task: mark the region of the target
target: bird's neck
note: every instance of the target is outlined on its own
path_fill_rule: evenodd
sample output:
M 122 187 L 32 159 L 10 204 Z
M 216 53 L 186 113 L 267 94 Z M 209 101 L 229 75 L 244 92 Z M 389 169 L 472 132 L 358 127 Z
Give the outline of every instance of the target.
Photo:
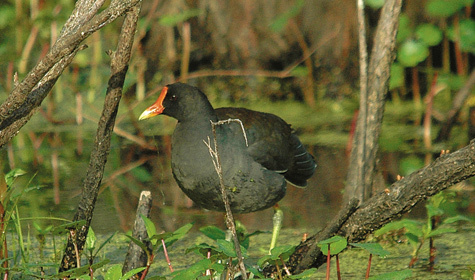
M 207 99 L 203 99 L 197 101 L 192 107 L 187 109 L 186 113 L 182 115 L 182 117 L 177 121 L 185 125 L 189 125 L 201 127 L 210 127 L 210 121 L 216 122 L 218 119 L 217 115 L 214 109 Z

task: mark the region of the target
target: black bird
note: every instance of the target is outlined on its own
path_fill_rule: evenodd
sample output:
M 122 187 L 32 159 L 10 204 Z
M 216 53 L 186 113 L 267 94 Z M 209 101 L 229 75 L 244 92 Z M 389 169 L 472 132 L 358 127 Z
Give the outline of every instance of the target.
M 138 119 L 142 120 L 161 114 L 167 115 L 178 120 L 172 139 L 172 171 L 176 181 L 185 194 L 201 207 L 212 210 L 225 211 L 219 185 L 219 179 L 212 161 L 207 143 L 214 149 L 211 121 L 237 119 L 241 120 L 245 130 L 245 138 L 240 123 L 232 122 L 216 126 L 217 142 L 225 185 L 233 213 L 247 213 L 261 210 L 271 207 L 284 197 L 286 190 L 286 181 L 298 187 L 306 187 L 307 181 L 314 173 L 316 166 L 314 158 L 310 155 L 287 123 L 276 115 L 239 108 L 225 108 L 213 109 L 205 94 L 197 88 L 183 83 L 177 83 L 165 86 L 156 102 L 142 113 Z

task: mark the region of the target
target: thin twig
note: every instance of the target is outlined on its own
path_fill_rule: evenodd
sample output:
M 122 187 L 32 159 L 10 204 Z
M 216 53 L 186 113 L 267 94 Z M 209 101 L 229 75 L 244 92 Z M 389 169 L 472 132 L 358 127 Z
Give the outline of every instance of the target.
M 208 138 L 208 142 L 202 140 L 208 148 L 216 171 L 218 175 L 220 184 L 220 190 L 222 195 L 222 199 L 225 207 L 226 215 L 226 224 L 228 228 L 232 234 L 238 262 L 242 275 L 241 274 L 242 279 L 246 280 L 247 278 L 246 270 L 244 265 L 243 260 L 242 254 L 239 242 L 237 237 L 237 233 L 235 224 L 233 214 L 231 210 L 229 199 L 225 188 L 221 162 L 217 141 L 216 126 L 228 123 L 232 121 L 237 121 L 240 123 L 243 130 L 244 137 L 247 145 L 247 137 L 245 133 L 241 120 L 231 119 L 229 120 L 215 122 L 211 121 L 212 130 L 213 134 L 214 150 L 212 149 L 209 137 Z

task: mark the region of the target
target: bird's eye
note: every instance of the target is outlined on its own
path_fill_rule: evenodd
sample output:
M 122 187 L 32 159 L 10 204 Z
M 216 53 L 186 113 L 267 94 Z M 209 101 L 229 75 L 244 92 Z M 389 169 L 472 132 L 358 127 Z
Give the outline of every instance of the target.
M 171 101 L 175 101 L 177 98 L 177 97 L 174 93 L 170 98 Z

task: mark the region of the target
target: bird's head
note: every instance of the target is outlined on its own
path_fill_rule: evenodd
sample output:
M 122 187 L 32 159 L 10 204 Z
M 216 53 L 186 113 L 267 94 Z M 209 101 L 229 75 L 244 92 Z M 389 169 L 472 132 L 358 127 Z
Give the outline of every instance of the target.
M 198 88 L 182 83 L 174 83 L 164 87 L 155 103 L 149 107 L 140 115 L 139 120 L 147 119 L 160 114 L 168 115 L 180 121 L 196 118 L 196 116 L 201 116 L 206 115 L 207 112 L 214 112 L 209 102 L 203 92 L 201 92 Z

